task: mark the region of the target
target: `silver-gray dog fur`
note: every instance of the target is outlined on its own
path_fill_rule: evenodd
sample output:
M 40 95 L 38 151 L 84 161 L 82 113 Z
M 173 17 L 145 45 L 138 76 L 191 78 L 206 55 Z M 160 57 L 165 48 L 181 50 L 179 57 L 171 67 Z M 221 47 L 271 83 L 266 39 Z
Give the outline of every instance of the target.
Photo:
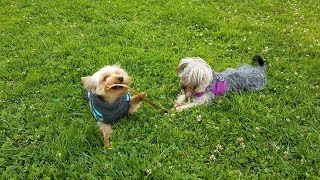
M 214 93 L 207 91 L 207 87 L 214 83 L 219 79 L 225 79 L 227 82 L 227 92 L 240 91 L 254 91 L 263 89 L 267 83 L 266 64 L 262 57 L 257 55 L 252 58 L 252 65 L 246 64 L 240 67 L 236 68 L 229 68 L 222 72 L 216 72 L 202 59 L 198 57 L 189 58 L 185 58 L 180 61 L 178 68 L 178 73 L 180 80 L 180 85 L 183 90 L 182 94 L 178 96 L 175 102 L 174 108 L 179 111 L 196 106 L 203 104 L 207 104 L 218 97 Z M 202 92 L 205 94 L 203 96 L 199 97 L 194 96 L 191 92 L 188 92 L 188 87 L 195 92 Z M 191 98 L 192 102 L 185 102 Z

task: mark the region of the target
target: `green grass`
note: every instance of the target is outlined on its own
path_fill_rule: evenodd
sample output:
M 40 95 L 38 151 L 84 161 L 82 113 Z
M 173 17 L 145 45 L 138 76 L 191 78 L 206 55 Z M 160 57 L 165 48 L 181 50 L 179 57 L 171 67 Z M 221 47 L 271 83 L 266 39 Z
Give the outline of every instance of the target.
M 203 1 L 199 0 L 189 1 L 178 0 L 170 1 L 61 1 L 14 1 L 2 0 L 0 4 L 0 88 L 0 176 L 5 179 L 35 179 L 52 178 L 91 179 L 107 177 L 117 179 L 135 178 L 140 179 L 213 179 L 259 178 L 267 179 L 320 177 L 320 98 L 319 94 L 320 50 L 320 1 L 313 0 L 307 1 Z M 212 105 L 199 107 L 171 115 L 162 114 L 145 103 L 138 113 L 113 126 L 112 149 L 104 150 L 98 129 L 83 95 L 80 78 L 93 73 L 104 65 L 117 63 L 127 70 L 134 80 L 132 86 L 139 91 L 146 91 L 150 99 L 167 108 L 171 106 L 179 90 L 176 69 L 180 58 L 190 56 L 201 56 L 218 71 L 248 63 L 254 54 L 261 54 L 269 63 L 269 83 L 265 89 L 258 92 L 228 94 Z M 244 137 L 244 144 L 240 145 L 236 140 L 240 137 Z

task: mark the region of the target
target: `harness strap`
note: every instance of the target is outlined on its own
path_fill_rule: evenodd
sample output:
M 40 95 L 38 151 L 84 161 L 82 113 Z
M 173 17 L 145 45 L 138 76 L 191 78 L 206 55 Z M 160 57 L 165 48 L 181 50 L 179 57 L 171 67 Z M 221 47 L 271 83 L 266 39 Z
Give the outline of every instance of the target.
M 194 96 L 199 97 L 203 96 L 206 91 L 207 92 L 211 92 L 215 94 L 215 96 L 220 96 L 224 95 L 227 91 L 227 80 L 222 77 L 223 76 L 218 76 L 215 82 L 216 83 L 213 83 L 207 88 L 205 92 L 199 92 L 197 92 L 193 93 Z

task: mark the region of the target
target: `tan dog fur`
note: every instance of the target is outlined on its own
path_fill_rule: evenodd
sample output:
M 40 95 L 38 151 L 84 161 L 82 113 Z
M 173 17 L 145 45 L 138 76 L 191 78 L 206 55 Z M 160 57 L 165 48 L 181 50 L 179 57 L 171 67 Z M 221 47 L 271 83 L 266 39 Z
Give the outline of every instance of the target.
M 100 96 L 106 102 L 111 103 L 115 101 L 118 97 L 122 96 L 129 90 L 123 87 L 117 87 L 108 89 L 109 86 L 113 84 L 119 84 L 130 85 L 131 81 L 131 78 L 124 69 L 120 68 L 120 66 L 116 65 L 106 66 L 102 68 L 91 76 L 82 77 L 81 80 L 85 89 L 90 90 L 94 93 Z M 98 122 L 101 131 L 104 139 L 104 147 L 107 148 L 111 147 L 110 140 L 112 129 L 110 124 L 106 124 L 102 122 Z M 130 114 L 135 112 L 139 109 L 141 100 L 145 97 L 145 93 L 143 92 L 130 98 L 130 105 L 129 112 Z

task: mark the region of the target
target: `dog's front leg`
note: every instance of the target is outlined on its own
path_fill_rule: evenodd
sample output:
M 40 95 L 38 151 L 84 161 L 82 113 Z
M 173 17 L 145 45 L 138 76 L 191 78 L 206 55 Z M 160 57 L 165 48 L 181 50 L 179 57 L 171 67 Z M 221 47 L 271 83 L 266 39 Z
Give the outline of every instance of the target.
M 179 112 L 180 112 L 186 109 L 187 109 L 200 105 L 200 104 L 193 102 L 191 103 L 186 104 L 176 107 L 175 110 Z
M 200 98 L 193 99 L 193 102 L 182 105 L 175 108 L 175 110 L 180 112 L 186 109 L 187 109 L 201 105 L 208 103 L 208 97 L 204 96 Z
M 139 108 L 141 104 L 141 101 L 144 100 L 142 99 L 146 97 L 146 93 L 144 92 L 143 92 L 139 94 L 132 97 L 131 96 L 130 104 L 129 113 L 133 113 L 137 111 Z
M 183 105 L 185 103 L 186 99 L 187 98 L 185 94 L 180 94 L 175 101 L 174 108 L 176 108 Z
M 100 129 L 102 133 L 104 139 L 103 144 L 104 142 L 104 147 L 106 148 L 110 148 L 111 146 L 110 142 L 110 138 L 112 131 L 111 125 L 110 124 L 100 123 L 99 122 Z

